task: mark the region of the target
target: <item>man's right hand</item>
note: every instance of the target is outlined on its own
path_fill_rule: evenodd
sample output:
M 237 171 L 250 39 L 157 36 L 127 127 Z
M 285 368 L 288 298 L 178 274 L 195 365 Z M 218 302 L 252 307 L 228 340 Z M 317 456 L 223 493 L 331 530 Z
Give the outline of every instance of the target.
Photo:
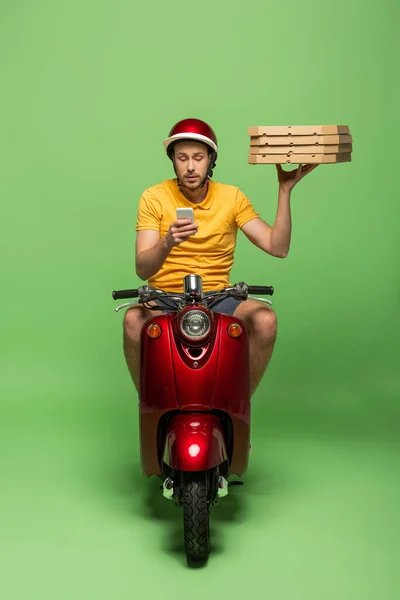
M 198 232 L 198 223 L 193 223 L 188 219 L 181 219 L 172 223 L 166 235 L 167 244 L 171 248 L 179 245 L 190 237 L 194 235 Z
M 137 232 L 136 247 L 136 274 L 143 280 L 147 280 L 158 272 L 161 268 L 173 247 L 179 246 L 183 242 L 193 235 L 197 234 L 198 228 L 197 222 L 193 224 L 189 219 L 182 219 L 172 223 L 166 235 L 160 239 L 160 232 L 155 230 L 142 230 Z

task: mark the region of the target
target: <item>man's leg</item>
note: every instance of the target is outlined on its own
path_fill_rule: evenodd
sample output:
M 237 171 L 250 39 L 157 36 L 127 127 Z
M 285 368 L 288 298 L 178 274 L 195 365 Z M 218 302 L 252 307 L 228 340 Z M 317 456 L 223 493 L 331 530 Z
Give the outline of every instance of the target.
M 270 361 L 275 343 L 277 331 L 277 318 L 275 313 L 272 309 L 265 305 L 253 300 L 247 300 L 239 304 L 233 314 L 243 321 L 246 327 L 249 336 L 250 356 L 251 382 L 251 393 L 254 394 Z
M 160 311 L 154 311 L 147 309 L 141 305 L 137 305 L 127 310 L 124 317 L 123 330 L 123 345 L 124 353 L 129 372 L 137 391 L 139 391 L 140 359 L 140 338 L 141 330 L 145 322 L 153 316 L 157 316 L 163 313 Z

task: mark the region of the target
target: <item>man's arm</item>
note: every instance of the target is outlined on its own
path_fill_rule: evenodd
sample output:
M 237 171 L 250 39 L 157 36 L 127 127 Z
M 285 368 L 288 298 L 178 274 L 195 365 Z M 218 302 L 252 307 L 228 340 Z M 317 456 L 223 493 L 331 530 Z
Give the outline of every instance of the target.
M 275 222 L 272 227 L 260 218 L 253 219 L 247 223 L 242 227 L 242 231 L 251 242 L 270 255 L 281 258 L 285 258 L 289 251 L 292 227 L 290 205 L 290 192 L 284 190 L 279 187 L 278 200 L 278 207 Z
M 159 232 L 155 230 L 141 230 L 137 232 L 136 245 L 136 274 L 143 280 L 147 280 L 159 271 L 167 258 L 173 247 L 180 245 L 183 242 L 198 231 L 198 227 L 197 223 L 192 224 L 189 220 L 180 220 L 172 223 L 166 235 L 161 238 Z
M 296 170 L 290 171 L 285 171 L 280 165 L 276 165 L 278 173 L 279 186 L 278 197 L 278 206 L 275 221 L 272 227 L 260 218 L 253 219 L 243 226 L 242 230 L 251 242 L 261 249 L 275 257 L 284 258 L 288 255 L 291 238 L 292 224 L 290 204 L 291 192 L 296 184 L 307 174 L 316 168 L 316 164 L 312 165 L 300 165 Z
M 171 248 L 168 244 L 166 235 L 160 239 L 160 233 L 154 230 L 142 230 L 137 232 L 136 245 L 136 274 L 143 280 L 147 280 L 152 276 L 159 271 L 170 252 Z

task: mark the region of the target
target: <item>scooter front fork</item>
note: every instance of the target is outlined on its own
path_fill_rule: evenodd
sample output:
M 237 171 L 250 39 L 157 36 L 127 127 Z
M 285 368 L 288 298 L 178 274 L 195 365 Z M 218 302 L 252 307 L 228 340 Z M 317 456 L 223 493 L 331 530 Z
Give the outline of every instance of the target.
M 174 484 L 172 479 L 168 477 L 164 480 L 162 488 L 164 497 L 169 500 L 173 500 L 174 488 Z M 220 498 L 227 496 L 228 492 L 228 482 L 223 476 L 219 476 L 218 482 L 218 486 L 217 497 Z

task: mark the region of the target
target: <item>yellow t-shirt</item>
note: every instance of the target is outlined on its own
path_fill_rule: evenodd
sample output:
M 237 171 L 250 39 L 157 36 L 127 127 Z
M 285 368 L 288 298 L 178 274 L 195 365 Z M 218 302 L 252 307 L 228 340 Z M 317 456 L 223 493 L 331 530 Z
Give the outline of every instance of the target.
M 259 216 L 246 196 L 236 187 L 215 182 L 210 179 L 206 198 L 199 204 L 194 204 L 185 198 L 177 184 L 177 179 L 167 180 L 144 191 L 140 199 L 138 210 L 136 230 L 158 230 L 161 238 L 166 235 L 171 223 L 176 220 L 176 207 L 192 207 L 199 226 L 198 233 L 172 249 L 162 267 L 148 282 L 150 286 L 166 291 L 183 292 L 183 278 L 189 274 L 199 274 L 203 280 L 203 291 L 219 290 L 230 285 L 229 276 L 233 263 L 238 229 L 251 220 Z

